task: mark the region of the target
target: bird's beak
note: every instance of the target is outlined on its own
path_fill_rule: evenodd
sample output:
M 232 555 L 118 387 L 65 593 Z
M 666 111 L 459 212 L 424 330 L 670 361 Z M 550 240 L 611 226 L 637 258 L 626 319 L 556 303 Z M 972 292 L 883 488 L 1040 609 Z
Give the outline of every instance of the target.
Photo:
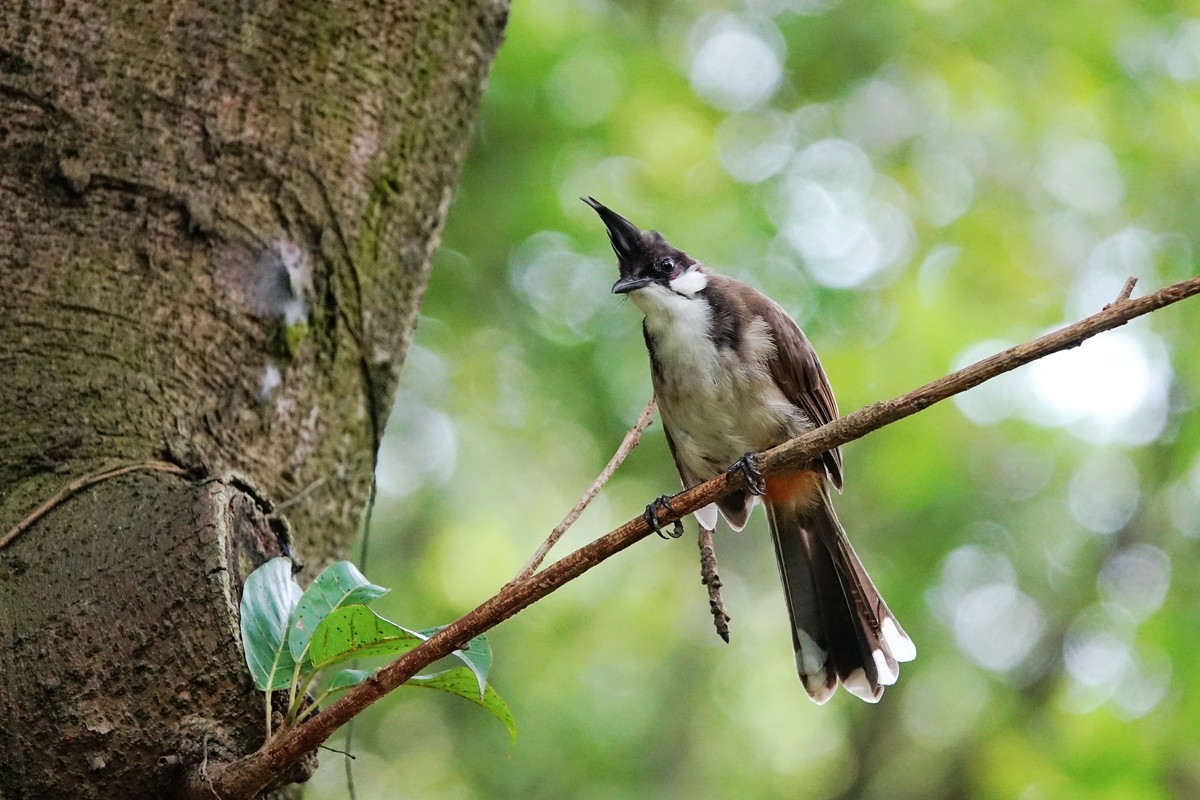
M 614 283 L 611 292 L 617 294 L 628 293 L 644 287 L 651 283 L 650 279 L 645 278 L 623 277 Z
M 629 221 L 589 196 L 580 199 L 593 208 L 601 218 L 607 228 L 614 251 L 620 260 L 633 260 L 641 251 L 644 245 L 643 234 L 639 228 Z M 614 292 L 618 291 L 614 285 Z

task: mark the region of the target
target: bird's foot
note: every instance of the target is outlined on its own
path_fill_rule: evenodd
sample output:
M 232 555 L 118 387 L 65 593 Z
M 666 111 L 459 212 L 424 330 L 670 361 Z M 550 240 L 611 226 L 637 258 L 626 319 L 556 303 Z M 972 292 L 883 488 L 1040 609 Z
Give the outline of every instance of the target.
M 732 464 L 726 472 L 731 479 L 739 471 L 744 478 L 748 488 L 754 495 L 763 495 L 766 491 L 766 482 L 759 469 L 757 453 L 749 452 Z
M 670 531 L 664 531 L 662 525 L 658 522 L 657 514 L 660 509 L 664 509 L 672 514 L 676 513 L 669 501 L 669 496 L 663 495 L 647 506 L 644 514 L 644 518 L 648 525 L 663 539 L 679 539 L 683 534 L 683 526 L 681 520 L 675 520 Z

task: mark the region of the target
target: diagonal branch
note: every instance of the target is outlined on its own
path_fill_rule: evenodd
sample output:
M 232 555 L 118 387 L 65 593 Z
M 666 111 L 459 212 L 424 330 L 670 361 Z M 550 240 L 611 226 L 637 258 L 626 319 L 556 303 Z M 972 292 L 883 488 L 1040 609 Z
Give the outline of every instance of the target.
M 303 724 L 271 739 L 262 749 L 243 758 L 207 769 L 214 789 L 223 798 L 250 798 L 295 762 L 320 745 L 342 725 L 435 660 L 446 655 L 610 557 L 649 535 L 653 530 L 641 515 L 522 581 L 512 583 L 420 645 L 388 665 Z M 925 409 L 931 405 L 1047 355 L 1077 346 L 1095 335 L 1200 292 L 1200 275 L 1137 299 L 1119 299 L 1100 312 L 1070 326 L 1006 350 L 889 401 L 877 402 L 760 454 L 759 465 L 764 476 L 796 468 L 822 453 Z M 659 525 L 668 525 L 736 489 L 746 488 L 740 472 L 733 477 L 724 474 L 670 498 L 671 509 L 657 505 Z M 189 781 L 187 797 L 209 796 L 209 784 L 195 772 Z

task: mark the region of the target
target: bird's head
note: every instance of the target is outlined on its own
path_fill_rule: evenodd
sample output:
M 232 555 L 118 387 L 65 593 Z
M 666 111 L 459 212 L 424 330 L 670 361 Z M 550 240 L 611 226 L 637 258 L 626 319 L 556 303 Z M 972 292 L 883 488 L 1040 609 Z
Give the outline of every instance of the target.
M 700 264 L 685 253 L 673 247 L 656 231 L 642 231 L 637 226 L 591 197 L 580 198 L 596 211 L 606 226 L 613 249 L 618 258 L 619 279 L 613 284 L 612 293 L 629 294 L 636 300 L 641 292 L 666 293 L 691 297 L 706 286 L 706 277 Z

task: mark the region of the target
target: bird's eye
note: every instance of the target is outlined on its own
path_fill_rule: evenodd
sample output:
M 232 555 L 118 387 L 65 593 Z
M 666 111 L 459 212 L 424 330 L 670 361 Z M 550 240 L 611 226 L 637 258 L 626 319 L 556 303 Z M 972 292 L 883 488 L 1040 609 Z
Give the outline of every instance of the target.
M 656 267 L 658 272 L 663 275 L 669 275 L 673 273 L 675 267 L 675 263 L 673 259 L 669 257 L 664 257 L 657 262 Z

